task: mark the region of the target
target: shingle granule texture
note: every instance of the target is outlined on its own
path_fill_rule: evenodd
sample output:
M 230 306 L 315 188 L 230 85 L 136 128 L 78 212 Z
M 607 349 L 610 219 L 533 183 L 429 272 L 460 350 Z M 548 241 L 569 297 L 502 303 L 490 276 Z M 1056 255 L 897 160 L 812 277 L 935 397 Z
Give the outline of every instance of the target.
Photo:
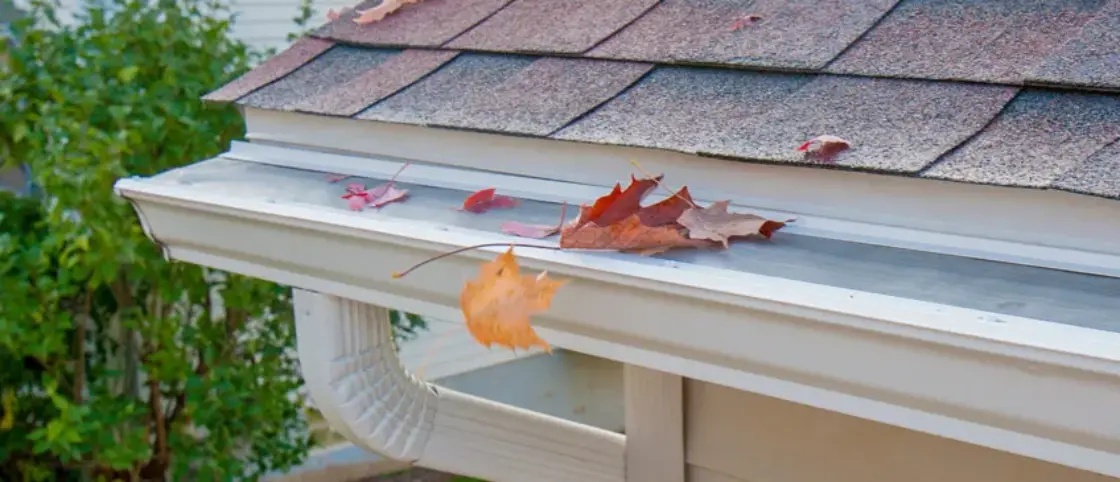
M 1120 138 L 1099 151 L 1083 162 L 1064 174 L 1052 184 L 1053 188 L 1074 192 L 1112 198 L 1120 200 Z
M 895 4 L 896 0 L 756 0 L 664 0 L 661 4 L 610 39 L 589 52 L 589 56 L 651 61 L 697 63 L 716 63 L 790 69 L 819 69 L 867 30 Z M 734 31 L 730 28 L 737 19 L 746 15 L 759 15 L 762 19 Z
M 456 51 L 444 51 L 409 49 L 364 65 L 365 71 L 345 82 L 318 94 L 307 98 L 292 107 L 298 111 L 339 116 L 351 116 L 419 80 L 456 56 Z M 354 56 L 352 60 L 361 61 L 360 57 Z
M 1106 0 L 904 0 L 890 15 L 830 65 L 827 72 L 913 78 L 963 80 L 1020 84 L 1031 69 L 1067 40 L 1077 35 L 1083 25 L 1090 21 Z
M 654 0 L 616 0 L 589 2 L 571 2 L 551 0 L 517 0 L 487 20 L 449 43 L 446 47 L 455 48 L 510 52 L 533 52 L 582 53 L 638 17 L 658 2 Z
M 853 146 L 835 159 L 835 164 L 846 167 L 914 174 L 985 126 L 1015 94 L 1017 88 L 1007 87 L 892 79 L 820 76 L 794 94 L 780 107 L 731 135 L 717 154 L 756 160 L 803 163 L 802 155 L 794 150 L 799 144 L 821 135 L 833 135 L 848 140 Z
M 652 67 L 647 64 L 579 59 L 543 58 L 536 60 L 530 57 L 508 55 L 464 54 L 419 83 L 359 114 L 357 118 L 544 136 L 562 127 L 581 115 L 613 97 L 636 81 Z
M 926 177 L 985 184 L 1031 187 L 1046 187 L 1083 162 L 1104 146 L 1120 136 L 1120 100 L 1119 96 L 1030 91 L 1023 93 L 1012 102 L 996 121 L 970 141 L 941 160 L 922 175 Z
M 397 51 L 365 49 L 343 46 L 337 46 L 313 61 L 301 67 L 283 78 L 256 91 L 239 100 L 238 103 L 254 107 L 275 110 L 290 111 L 295 110 L 295 106 L 309 99 L 323 95 L 335 88 L 348 82 L 396 55 Z
M 419 82 L 359 113 L 356 117 L 362 119 L 424 125 L 451 125 L 468 115 L 472 96 L 487 95 L 513 75 L 533 62 L 533 57 L 493 54 L 462 54 Z
M 722 144 L 726 138 L 746 125 L 754 123 L 771 109 L 780 105 L 812 77 L 804 75 L 765 73 L 715 69 L 659 67 L 635 86 L 577 122 L 555 134 L 553 138 L 608 144 L 661 148 L 690 153 L 707 152 Z
M 357 10 L 371 8 L 379 4 L 381 0 L 367 0 L 353 10 L 315 30 L 311 35 L 347 43 L 376 46 L 418 46 L 433 47 L 442 45 L 508 4 L 512 0 L 425 0 L 419 3 L 405 5 L 380 21 L 369 24 L 357 24 L 353 21 L 357 16 Z
M 1120 0 L 1113 0 L 1110 4 L 1099 12 L 1097 16 L 1084 26 L 1080 34 L 1056 50 L 1044 61 L 1033 70 L 1027 79 L 1032 82 L 1056 84 L 1078 85 L 1102 89 L 1113 89 L 1120 90 Z
M 277 80 L 315 58 L 332 47 L 334 43 L 326 40 L 304 37 L 294 42 L 289 48 L 265 61 L 240 77 L 230 82 L 203 97 L 201 100 L 215 102 L 232 102 L 261 87 Z

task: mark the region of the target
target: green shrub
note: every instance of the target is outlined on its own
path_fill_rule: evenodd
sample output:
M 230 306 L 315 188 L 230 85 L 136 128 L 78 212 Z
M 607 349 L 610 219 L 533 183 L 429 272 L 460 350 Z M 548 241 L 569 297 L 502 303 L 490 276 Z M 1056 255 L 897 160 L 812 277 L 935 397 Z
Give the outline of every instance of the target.
M 59 24 L 50 5 L 36 2 L 25 18 L 11 24 L 12 42 L 0 42 L 0 110 L 0 159 L 29 165 L 38 195 L 20 197 L 0 192 L 0 480 L 252 480 L 300 462 L 310 447 L 303 411 L 288 289 L 271 283 L 166 260 L 144 234 L 132 209 L 112 193 L 113 182 L 123 176 L 150 175 L 219 154 L 244 133 L 242 121 L 234 107 L 204 105 L 196 99 L 248 69 L 261 55 L 229 37 L 229 16 L 221 0 L 91 0 L 76 26 Z M 395 314 L 402 335 L 423 325 L 417 317 Z

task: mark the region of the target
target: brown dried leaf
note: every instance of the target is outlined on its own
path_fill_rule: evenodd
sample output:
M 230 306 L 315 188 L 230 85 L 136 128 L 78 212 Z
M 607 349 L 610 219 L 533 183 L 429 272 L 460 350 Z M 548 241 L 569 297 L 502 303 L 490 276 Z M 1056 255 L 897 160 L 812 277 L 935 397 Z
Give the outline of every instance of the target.
M 837 155 L 851 147 L 851 144 L 846 140 L 836 136 L 828 135 L 821 135 L 804 143 L 796 149 L 798 152 L 802 152 L 805 158 L 808 159 L 826 162 L 831 162 Z
M 362 24 L 370 24 L 382 20 L 388 15 L 394 12 L 406 4 L 418 3 L 421 0 L 384 0 L 377 6 L 369 9 L 357 11 L 358 15 L 354 20 L 355 23 Z
M 652 205 L 640 208 L 637 214 L 642 224 L 653 227 L 676 223 L 677 220 L 684 211 L 695 205 L 686 186 L 681 188 L 675 195 L 657 203 Z
M 751 214 L 728 213 L 729 201 L 719 201 L 705 208 L 695 208 L 687 210 L 678 218 L 677 222 L 688 229 L 688 237 L 694 240 L 708 240 L 720 242 L 726 248 L 731 238 L 758 235 L 768 238 L 776 231 L 784 227 L 786 223 L 773 221 Z
M 682 233 L 680 228 L 669 226 L 653 227 L 642 224 L 637 215 L 633 214 L 618 222 L 604 227 L 592 223 L 581 226 L 575 223 L 570 224 L 561 230 L 560 247 L 570 249 L 610 249 L 630 251 L 666 250 L 674 248 L 697 247 L 706 247 L 712 244 L 703 240 L 686 238 Z

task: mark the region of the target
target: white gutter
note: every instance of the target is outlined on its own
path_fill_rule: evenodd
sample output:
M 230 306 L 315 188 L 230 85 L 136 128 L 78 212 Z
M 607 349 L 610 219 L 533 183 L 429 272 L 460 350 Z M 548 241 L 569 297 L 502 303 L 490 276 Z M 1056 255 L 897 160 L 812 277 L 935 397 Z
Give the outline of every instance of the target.
M 435 469 L 496 481 L 623 481 L 624 436 L 497 403 L 428 384 L 406 372 L 397 358 L 387 308 L 298 289 L 294 293 L 298 346 L 302 371 L 312 398 L 332 427 L 354 444 L 390 458 Z M 565 455 L 571 463 L 560 460 Z
M 564 348 L 1112 476 L 1120 476 L 1120 418 L 1113 416 L 1120 403 L 1120 334 L 818 284 L 667 261 L 655 262 L 574 252 L 518 251 L 526 269 L 546 270 L 571 280 L 538 323 L 542 337 Z M 270 192 L 291 192 L 296 186 L 264 186 L 264 181 L 243 180 L 251 189 L 230 190 L 229 186 L 184 184 L 158 179 L 118 181 L 117 190 L 136 206 L 152 239 L 163 244 L 170 258 L 215 267 L 323 293 L 331 303 L 371 303 L 444 319 L 458 318 L 457 294 L 463 280 L 475 275 L 479 261 L 493 257 L 497 249 L 467 252 L 440 260 L 440 264 L 395 281 L 387 274 L 450 248 L 489 242 L 509 242 L 504 235 L 370 213 L 355 215 L 344 210 L 274 198 Z M 490 468 L 490 457 L 528 442 L 506 440 L 520 423 L 543 429 L 551 424 L 480 401 L 439 393 L 429 439 L 418 452 L 379 444 L 379 448 L 450 470 Z M 595 431 L 559 424 L 552 441 L 564 449 L 528 449 L 543 460 L 570 460 L 568 443 L 605 455 L 604 466 L 621 460 L 621 442 Z M 320 329 L 343 323 L 333 313 L 318 321 Z M 490 431 L 464 421 L 483 417 L 496 428 Z M 518 479 L 488 477 L 494 480 L 553 480 L 520 474 Z M 459 453 L 485 454 L 473 462 L 455 457 Z M 621 468 L 612 465 L 608 476 L 620 477 Z M 433 396 L 417 392 L 409 400 Z

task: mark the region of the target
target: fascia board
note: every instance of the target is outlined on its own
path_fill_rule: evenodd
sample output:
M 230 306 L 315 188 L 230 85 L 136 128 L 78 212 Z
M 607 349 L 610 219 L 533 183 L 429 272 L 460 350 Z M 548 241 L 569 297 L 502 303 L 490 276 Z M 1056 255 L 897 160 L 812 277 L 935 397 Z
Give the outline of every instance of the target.
M 799 219 L 792 233 L 1110 276 L 1120 275 L 1120 224 L 1102 221 L 1120 218 L 1120 202 L 1058 191 L 991 186 L 828 169 L 747 163 L 653 149 L 633 148 L 357 120 L 246 108 L 247 137 L 255 142 L 296 145 L 329 153 L 344 153 L 451 166 L 609 188 L 616 181 L 626 182 L 633 171 L 630 160 L 638 160 L 648 172 L 664 173 L 670 183 L 687 184 L 693 192 L 735 203 L 767 217 Z
M 1113 476 L 1120 476 L 1120 420 L 1112 416 L 1120 400 L 1120 334 L 764 276 L 670 263 L 653 266 L 571 252 L 523 250 L 518 253 L 527 269 L 548 271 L 572 280 L 538 324 L 542 333 L 557 346 L 847 414 Z M 400 280 L 390 279 L 390 272 L 453 248 L 490 242 L 508 242 L 506 236 L 382 216 L 357 217 L 290 203 L 262 202 L 190 186 L 129 179 L 118 182 L 118 191 L 134 203 L 151 237 L 162 244 L 171 259 L 206 265 L 332 295 L 448 319 L 457 319 L 459 282 L 474 275 L 480 260 L 491 258 L 499 248 L 470 251 L 441 260 L 440 269 L 422 270 Z

